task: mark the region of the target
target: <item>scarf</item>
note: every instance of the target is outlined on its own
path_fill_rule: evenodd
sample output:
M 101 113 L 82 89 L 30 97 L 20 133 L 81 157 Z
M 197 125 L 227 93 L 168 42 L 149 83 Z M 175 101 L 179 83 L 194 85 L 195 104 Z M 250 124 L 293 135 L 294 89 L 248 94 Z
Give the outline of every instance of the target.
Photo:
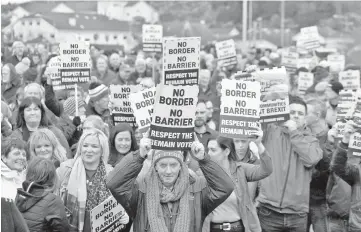
M 85 167 L 84 166 L 81 157 L 78 157 L 75 161 L 70 175 L 67 189 L 68 189 L 65 206 L 71 212 L 72 216 L 69 222 L 72 227 L 77 229 L 77 231 L 82 232 L 84 227 L 85 215 L 85 211 L 89 211 L 101 203 L 105 200 L 111 195 L 110 191 L 106 187 L 106 172 L 104 162 L 101 160 L 95 173 L 93 177 L 89 180 L 89 184 L 87 184 Z
M 174 228 L 173 232 L 185 232 L 189 231 L 190 220 L 189 209 L 189 185 L 190 187 L 188 169 L 184 163 L 181 163 L 182 167 L 180 173 L 176 182 L 172 190 L 167 189 L 163 187 L 162 183 L 160 183 L 159 178 L 154 166 L 152 168 L 148 177 L 146 181 L 147 185 L 146 194 L 146 204 L 149 223 L 151 232 L 170 232 L 166 225 L 161 205 L 161 203 L 171 203 L 180 200 L 179 211 Z

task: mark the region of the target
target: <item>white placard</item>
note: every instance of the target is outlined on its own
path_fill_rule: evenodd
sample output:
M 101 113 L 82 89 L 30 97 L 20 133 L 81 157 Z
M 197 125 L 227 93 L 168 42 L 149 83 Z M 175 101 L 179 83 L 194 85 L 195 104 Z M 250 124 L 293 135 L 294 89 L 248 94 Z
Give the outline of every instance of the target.
M 314 84 L 314 75 L 313 73 L 305 72 L 299 72 L 298 79 L 298 89 L 300 92 L 304 92 L 310 87 Z
M 146 25 L 146 24 L 142 26 L 143 47 L 143 51 L 148 52 L 162 52 L 162 48 L 163 30 L 163 26 L 161 25 Z
M 335 72 L 337 73 L 344 70 L 345 68 L 345 57 L 344 55 L 336 54 L 332 54 L 327 56 L 327 60 L 330 66 L 330 70 L 331 72 Z
M 343 71 L 339 73 L 339 81 L 343 86 L 345 90 L 355 90 L 360 89 L 360 71 L 358 70 L 346 70 L 348 71 Z

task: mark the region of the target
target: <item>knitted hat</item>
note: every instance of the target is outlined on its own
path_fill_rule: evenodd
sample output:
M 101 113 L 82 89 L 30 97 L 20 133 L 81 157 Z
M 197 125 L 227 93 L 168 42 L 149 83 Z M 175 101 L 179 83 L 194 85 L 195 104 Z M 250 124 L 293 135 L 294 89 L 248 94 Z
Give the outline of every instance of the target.
M 343 89 L 343 85 L 339 82 L 337 81 L 333 81 L 329 83 L 331 88 L 335 93 L 339 94 L 339 92 Z
M 88 89 L 89 95 L 89 100 L 94 102 L 99 100 L 108 95 L 109 93 L 109 89 L 104 84 L 96 83 L 98 82 L 94 82 L 89 85 L 89 91 Z
M 168 151 L 156 150 L 153 156 L 153 164 L 156 164 L 160 159 L 165 158 L 175 158 L 181 163 L 185 162 L 184 161 L 184 157 L 182 152 L 180 151 Z
M 63 104 L 64 111 L 67 115 L 71 116 L 74 116 L 76 112 L 75 101 L 75 97 L 69 97 Z M 78 99 L 78 109 L 85 106 L 86 105 L 84 101 L 80 99 Z

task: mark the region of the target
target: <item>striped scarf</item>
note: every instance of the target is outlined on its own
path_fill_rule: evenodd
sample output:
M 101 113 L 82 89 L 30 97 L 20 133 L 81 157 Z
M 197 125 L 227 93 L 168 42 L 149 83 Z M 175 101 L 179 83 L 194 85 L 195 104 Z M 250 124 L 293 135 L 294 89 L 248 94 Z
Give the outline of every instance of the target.
M 190 225 L 190 218 L 189 211 L 190 213 L 189 198 L 189 188 L 190 186 L 188 169 L 184 163 L 181 163 L 182 167 L 180 173 L 172 191 L 166 191 L 163 187 L 159 180 L 158 174 L 153 166 L 147 179 L 146 196 L 147 211 L 151 232 L 169 232 L 165 222 L 161 204 L 174 202 L 180 200 L 179 209 L 179 213 L 177 217 L 173 232 L 185 232 L 189 231 Z

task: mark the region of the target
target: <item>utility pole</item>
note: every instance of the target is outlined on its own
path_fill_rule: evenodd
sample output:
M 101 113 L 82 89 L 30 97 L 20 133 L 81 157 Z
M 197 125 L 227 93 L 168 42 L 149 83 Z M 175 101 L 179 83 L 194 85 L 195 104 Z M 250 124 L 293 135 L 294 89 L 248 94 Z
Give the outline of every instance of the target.
M 284 43 L 285 43 L 284 39 L 285 31 L 285 1 L 283 0 L 281 2 L 281 31 L 280 29 L 281 35 L 281 46 L 284 47 Z
M 249 11 L 248 15 L 249 13 L 248 17 L 249 15 L 248 24 L 248 30 L 251 32 L 248 34 L 248 38 L 252 38 L 251 33 L 253 34 L 254 33 L 252 29 L 253 25 L 253 1 L 251 0 L 249 0 Z
M 247 41 L 247 10 L 248 12 L 247 5 L 247 0 L 243 0 L 243 8 L 242 6 L 243 14 L 243 18 L 242 35 L 242 41 L 245 42 Z

